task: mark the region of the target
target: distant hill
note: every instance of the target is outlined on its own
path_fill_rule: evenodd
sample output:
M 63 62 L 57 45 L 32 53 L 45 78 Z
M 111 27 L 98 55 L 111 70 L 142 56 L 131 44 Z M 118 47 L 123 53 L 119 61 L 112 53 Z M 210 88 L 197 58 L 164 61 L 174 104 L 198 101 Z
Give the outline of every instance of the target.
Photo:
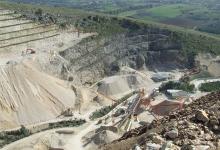
M 7 0 L 9 1 L 23 3 L 28 3 L 42 5 L 46 5 L 58 7 L 67 7 L 85 10 L 110 14 L 120 16 L 138 19 L 143 20 L 161 22 L 159 23 L 174 25 L 210 33 L 215 34 L 220 34 L 219 28 L 216 27 L 220 22 L 220 1 L 216 0 L 208 1 L 210 0 L 190 0 L 192 1 L 184 0 L 164 0 L 160 1 L 144 0 L 89 0 L 91 1 L 83 0 L 61 0 L 63 1 L 57 0 Z

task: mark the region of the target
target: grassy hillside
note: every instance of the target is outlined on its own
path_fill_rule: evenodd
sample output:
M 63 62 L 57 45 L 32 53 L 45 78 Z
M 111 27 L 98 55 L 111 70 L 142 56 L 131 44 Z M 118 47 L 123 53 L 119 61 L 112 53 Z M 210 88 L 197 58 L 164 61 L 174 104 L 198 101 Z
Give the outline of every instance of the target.
M 101 12 L 110 12 L 126 10 L 131 8 L 135 8 L 147 5 L 147 4 L 146 0 L 100 0 L 89 0 L 91 1 L 85 0 L 46 0 L 10 0 L 8 1 L 15 2 L 20 2 L 36 4 L 45 4 L 51 6 L 56 6 L 69 7 L 82 9 L 87 10 L 91 10 Z
M 144 0 L 92 0 L 88 2 L 87 0 L 46 0 L 48 1 L 42 0 L 7 0 L 14 2 L 21 2 L 35 4 L 40 5 L 42 4 L 50 6 L 61 7 L 66 7 L 84 10 L 89 11 L 98 12 L 115 15 L 123 17 L 128 17 L 148 21 L 148 20 L 155 21 L 166 24 L 179 26 L 205 32 L 216 34 L 220 34 L 218 26 L 220 23 L 220 2 L 217 0 L 208 1 L 210 0 L 190 0 L 192 1 L 184 0 L 179 0 L 181 1 L 173 0 L 160 1 Z
M 148 12 L 156 16 L 162 17 L 173 18 L 182 14 L 183 11 L 186 11 L 193 8 L 194 7 L 192 7 L 189 5 L 177 4 L 173 4 L 175 5 L 166 5 L 152 8 L 148 10 Z
M 183 4 L 169 4 L 171 5 L 166 5 L 150 8 L 146 8 L 137 10 L 133 10 L 120 13 L 119 12 L 119 16 L 128 16 L 136 18 L 140 18 L 151 17 L 152 21 L 153 19 L 157 20 L 162 19 L 173 18 L 181 15 L 186 11 L 193 9 L 194 7 L 189 5 Z
M 218 80 L 217 82 L 203 83 L 199 89 L 204 92 L 211 92 L 220 91 L 220 83 Z

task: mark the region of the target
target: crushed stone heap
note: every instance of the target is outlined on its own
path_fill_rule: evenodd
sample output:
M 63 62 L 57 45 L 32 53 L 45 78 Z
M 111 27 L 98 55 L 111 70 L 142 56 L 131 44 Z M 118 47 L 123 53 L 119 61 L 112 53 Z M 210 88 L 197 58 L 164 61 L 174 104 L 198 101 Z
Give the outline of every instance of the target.
M 70 107 L 74 107 L 75 101 L 75 93 L 71 89 L 66 86 L 65 82 L 56 78 L 50 76 L 40 71 L 33 65 L 31 61 L 25 61 L 19 64 L 9 64 L 3 67 L 0 67 L 0 126 L 0 130 L 8 129 L 17 127 L 21 125 L 27 125 L 44 121 L 47 121 L 55 118 L 65 109 Z
M 168 149 L 173 150 L 177 149 L 186 150 L 200 149 L 204 150 L 209 149 L 213 150 L 216 149 L 220 149 L 219 135 L 220 131 L 220 122 L 219 124 L 220 118 L 220 92 L 215 92 L 202 97 L 196 100 L 190 104 L 185 106 L 181 111 L 171 113 L 170 115 L 163 118 L 159 120 L 154 120 L 152 123 L 130 131 L 126 133 L 119 139 L 113 142 L 112 144 L 119 143 L 127 140 L 133 137 L 137 137 L 136 145 L 132 148 L 137 149 L 161 149 L 163 150 Z

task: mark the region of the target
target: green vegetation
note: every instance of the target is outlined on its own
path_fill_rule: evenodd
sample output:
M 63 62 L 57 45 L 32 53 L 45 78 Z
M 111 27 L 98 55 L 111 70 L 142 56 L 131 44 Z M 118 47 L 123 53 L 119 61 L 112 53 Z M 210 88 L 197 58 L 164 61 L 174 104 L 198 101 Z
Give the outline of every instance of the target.
M 117 106 L 123 102 L 136 93 L 138 92 L 135 91 L 133 92 L 132 92 L 128 94 L 121 98 L 122 99 L 117 100 L 117 102 L 112 105 L 108 106 L 106 106 L 98 110 L 97 110 L 90 115 L 90 119 L 93 120 L 99 118 L 100 118 L 106 115 Z
M 193 87 L 195 86 L 188 83 L 183 82 L 179 82 L 169 81 L 169 82 L 162 84 L 160 88 L 159 89 L 160 92 L 165 92 L 169 89 L 183 90 L 184 91 L 189 92 L 193 92 L 195 87 Z
M 216 34 L 220 34 L 220 20 L 216 21 L 214 21 L 210 23 L 205 24 L 198 27 L 199 32 L 200 31 Z
M 122 17 L 126 17 L 133 16 L 137 14 L 137 10 L 129 10 L 131 11 L 127 11 L 119 13 L 118 16 Z
M 219 34 L 218 22 L 220 21 L 220 10 L 218 5 L 218 0 L 210 0 L 212 1 L 204 0 L 190 0 L 192 1 L 185 0 L 173 1 L 174 0 L 158 1 L 134 0 L 94 0 L 90 2 L 86 0 L 49 0 L 40 0 L 36 1 L 32 0 L 4 0 L 11 2 L 16 2 L 24 8 L 23 10 L 27 10 L 31 6 L 27 3 L 35 4 L 36 7 L 40 7 L 44 10 L 50 11 L 50 13 L 68 14 L 70 17 L 73 12 L 75 16 L 86 14 L 81 10 L 92 11 L 90 14 L 93 15 L 96 13 L 103 13 L 112 15 L 116 15 L 122 17 L 128 17 L 148 21 L 150 20 L 171 25 L 175 25 L 183 27 L 210 33 Z M 2 1 L 0 4 L 3 3 L 3 7 L 13 8 L 17 9 L 13 3 L 6 4 Z M 54 7 L 53 9 L 49 9 L 45 5 Z M 21 4 L 22 2 L 27 4 Z M 67 6 L 69 8 L 63 8 Z M 75 9 L 69 9 L 73 7 Z M 40 12 L 35 11 L 39 14 Z M 44 4 L 44 6 L 41 5 Z
M 200 87 L 200 89 L 199 87 L 200 91 L 205 92 L 211 92 L 220 91 L 220 81 L 216 81 L 218 82 L 203 83 Z
M 76 127 L 81 125 L 85 123 L 86 123 L 86 121 L 81 119 L 77 120 L 74 120 L 62 121 L 55 123 L 49 123 L 49 129 L 57 128 L 68 127 Z
M 157 7 L 152 8 L 147 10 L 147 12 L 151 14 L 153 16 L 159 17 L 172 18 L 182 15 L 185 11 L 191 10 L 193 7 L 189 5 L 179 4 L 175 4 L 171 5 L 165 5 Z
M 123 11 L 117 14 L 118 16 L 122 17 L 126 17 L 135 18 L 141 20 L 150 21 L 154 21 L 163 23 L 173 25 L 179 26 L 191 29 L 210 33 L 219 34 L 219 30 L 218 26 L 220 19 L 219 15 L 220 11 L 214 10 L 210 8 L 209 8 L 204 4 L 200 5 L 192 4 L 188 3 L 184 4 L 165 4 L 160 6 L 156 6 L 152 8 L 142 8 L 133 10 L 131 9 L 127 11 Z
M 106 115 L 107 114 L 117 106 L 113 105 L 110 105 L 112 106 L 106 106 L 98 110 L 95 111 L 95 113 L 94 111 L 90 117 L 90 119 L 94 120 L 95 119 L 100 118 Z
M 12 131 L 1 132 L 0 135 L 0 147 L 1 149 L 4 145 L 9 144 L 13 142 L 21 139 L 30 135 L 31 135 L 31 134 L 28 129 L 27 130 L 24 126 L 20 126 L 22 127 L 18 130 Z
M 112 0 L 95 0 L 91 1 L 85 0 L 61 0 L 63 1 L 57 0 L 46 0 L 48 1 L 43 1 L 43 4 L 51 6 L 62 7 L 68 7 L 86 10 L 109 13 L 113 13 L 130 9 L 135 9 L 147 5 L 145 0 L 116 0 L 118 1 Z M 36 4 L 40 4 L 41 1 L 31 0 L 9 0 L 7 1 L 18 2 L 22 2 Z
M 6 131 L 0 132 L 0 148 L 1 148 L 6 145 L 21 139 L 25 137 L 27 137 L 35 133 L 32 133 L 26 128 L 22 125 L 20 129 L 11 131 Z M 37 132 L 39 132 L 56 128 L 71 127 L 76 127 L 81 125 L 85 123 L 87 121 L 80 119 L 76 119 L 72 120 L 62 121 L 59 122 L 49 123 L 49 127 L 44 129 L 40 131 Z

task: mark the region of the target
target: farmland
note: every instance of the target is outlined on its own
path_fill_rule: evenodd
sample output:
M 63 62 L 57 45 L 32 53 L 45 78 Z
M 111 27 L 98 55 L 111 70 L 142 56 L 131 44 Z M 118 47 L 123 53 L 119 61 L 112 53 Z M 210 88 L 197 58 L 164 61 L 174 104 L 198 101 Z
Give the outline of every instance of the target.
M 181 4 L 175 4 L 171 5 L 167 5 L 155 7 L 147 9 L 146 8 L 137 10 L 133 10 L 124 12 L 118 14 L 118 16 L 124 17 L 128 17 L 137 18 L 143 20 L 149 20 L 159 21 L 168 19 L 175 18 L 184 14 L 186 12 L 195 9 L 195 7 L 189 5 Z
M 153 21 L 163 23 L 163 24 L 174 25 L 182 27 L 210 33 L 215 34 L 220 34 L 219 28 L 220 21 L 220 17 L 219 12 L 220 14 L 219 2 L 215 0 L 211 1 L 205 0 L 200 1 L 198 0 L 189 1 L 185 0 L 165 0 L 161 1 L 141 0 L 93 0 L 89 2 L 86 0 L 62 0 L 64 1 L 56 0 L 36 0 L 38 1 L 30 0 L 8 0 L 8 1 L 29 3 L 41 5 L 41 4 L 45 4 L 50 6 L 61 7 L 66 7 L 84 10 L 102 13 L 114 15 L 121 17 L 128 17 L 148 21 Z

